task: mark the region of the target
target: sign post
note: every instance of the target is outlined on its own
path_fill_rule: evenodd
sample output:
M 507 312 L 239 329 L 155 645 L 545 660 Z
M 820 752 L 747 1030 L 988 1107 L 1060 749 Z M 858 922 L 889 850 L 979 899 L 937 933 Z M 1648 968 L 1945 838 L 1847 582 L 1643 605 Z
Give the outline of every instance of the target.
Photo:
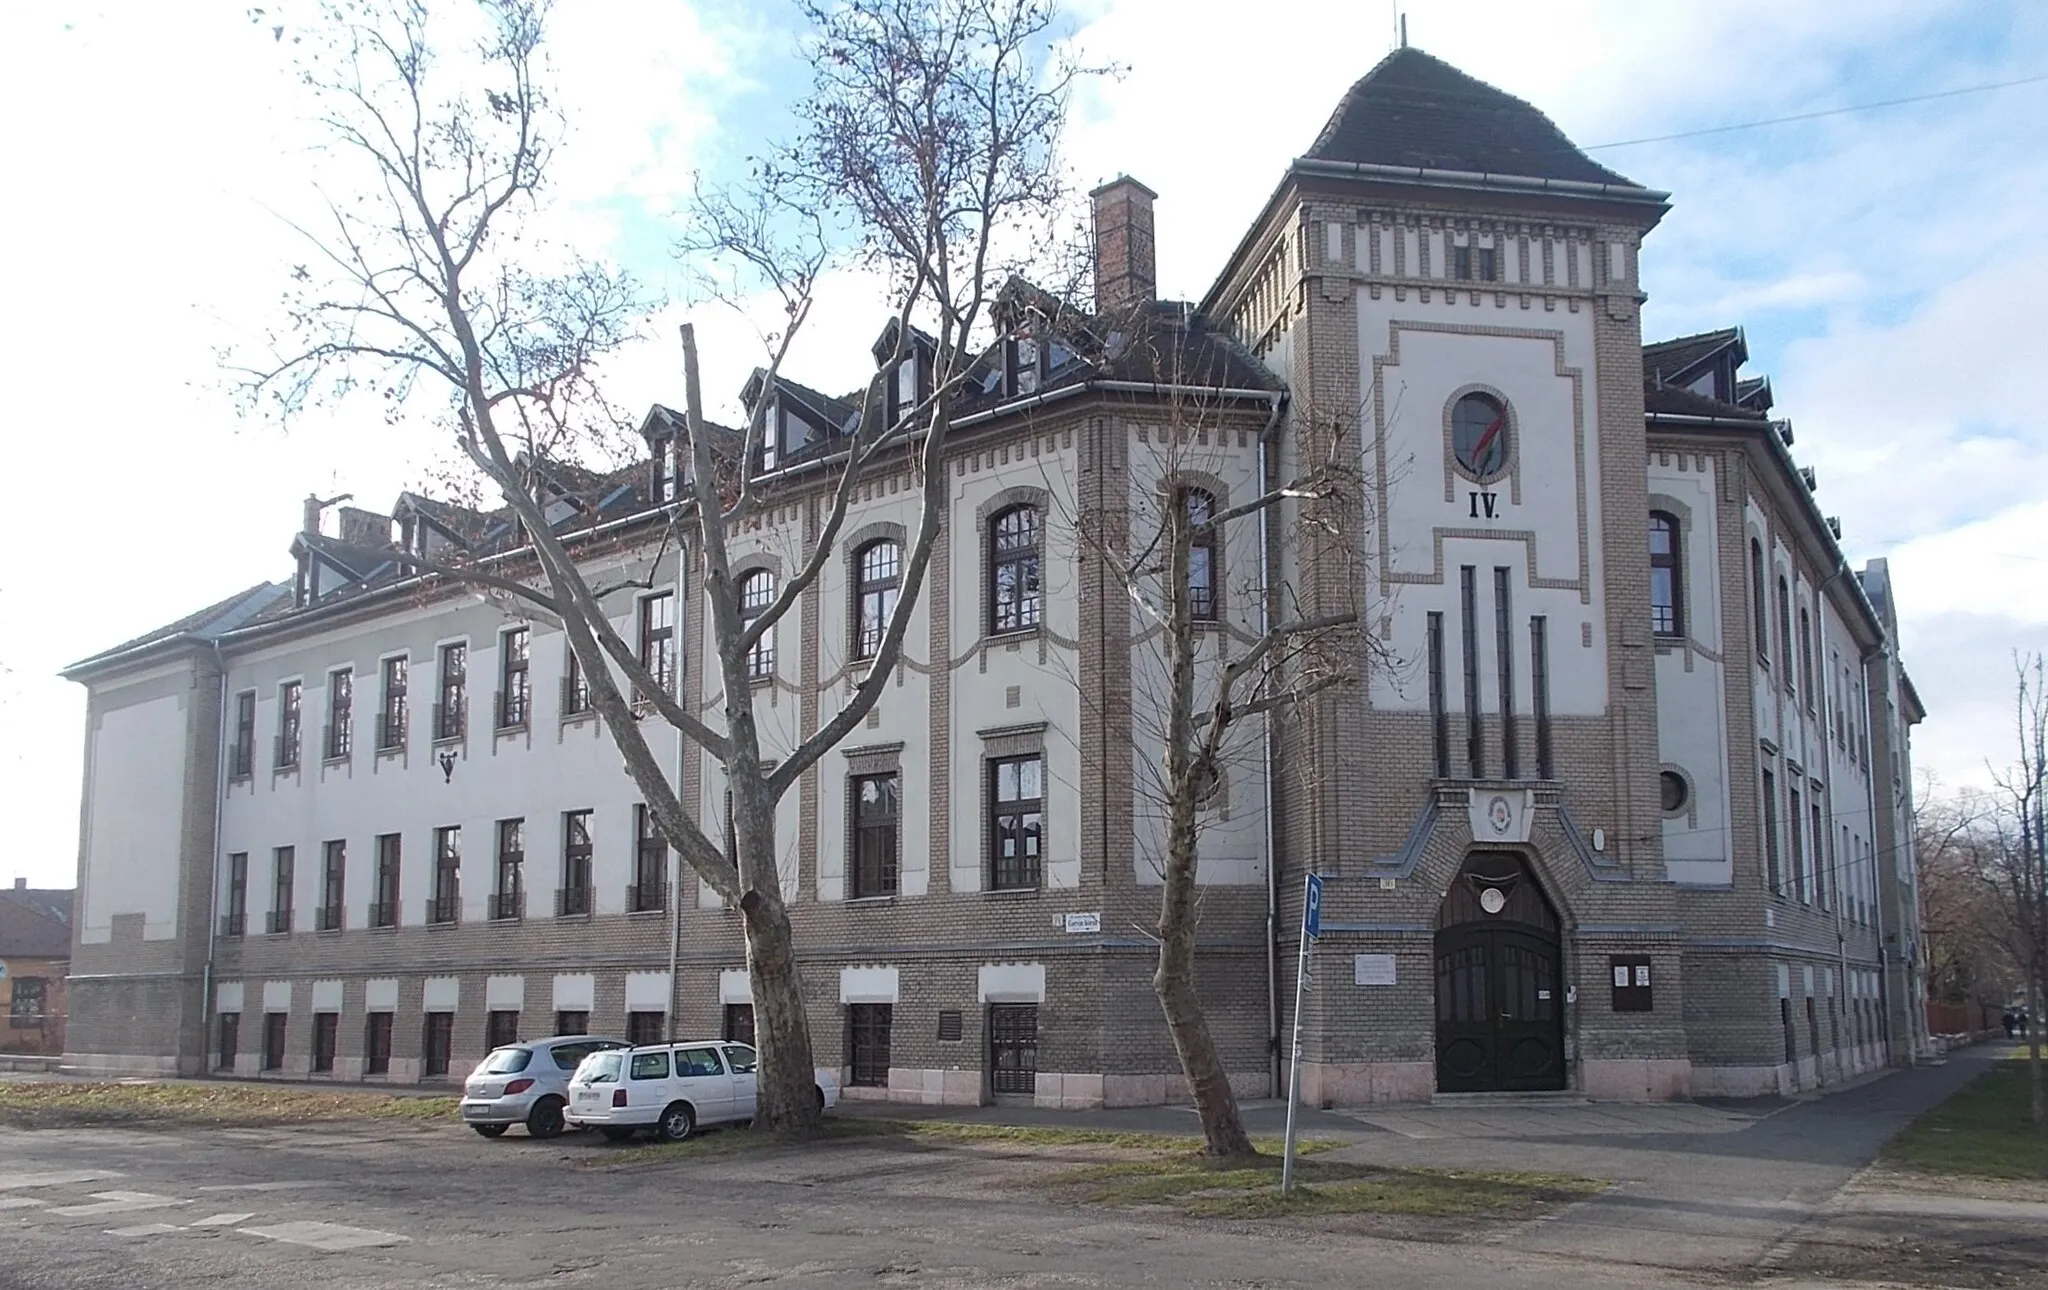
M 1291 1193 L 1296 1155 L 1298 1109 L 1300 1098 L 1302 1047 L 1302 1015 L 1305 992 L 1308 985 L 1311 945 L 1320 936 L 1320 917 L 1323 893 L 1323 878 L 1311 872 L 1306 878 L 1302 927 L 1298 958 L 1296 999 L 1294 1010 L 1287 1112 L 1281 1185 L 1282 1195 Z

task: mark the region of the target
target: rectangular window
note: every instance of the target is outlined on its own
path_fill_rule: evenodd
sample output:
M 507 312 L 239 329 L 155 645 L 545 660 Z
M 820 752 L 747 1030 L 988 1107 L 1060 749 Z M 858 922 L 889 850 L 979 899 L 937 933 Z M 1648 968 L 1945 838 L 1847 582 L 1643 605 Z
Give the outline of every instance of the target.
M 1808 871 L 1806 866 L 1805 825 L 1805 814 L 1802 808 L 1802 795 L 1795 783 L 1788 786 L 1789 804 L 1787 818 L 1793 886 L 1796 898 L 1807 903 L 1811 902 Z
M 395 927 L 398 923 L 400 891 L 401 835 L 397 834 L 379 835 L 376 840 L 376 868 L 374 898 L 370 912 L 370 926 L 384 928 Z
M 215 1065 L 217 1069 L 232 1070 L 238 1056 L 240 1014 L 236 1012 L 222 1012 L 218 1018 L 218 1033 Z
M 227 906 L 222 928 L 224 936 L 241 936 L 245 933 L 247 904 L 248 856 L 245 851 L 228 855 Z
M 404 747 L 407 730 L 407 715 L 408 659 L 402 656 L 382 660 L 382 708 L 379 714 L 378 750 L 394 750 Z
M 742 576 L 739 585 L 739 610 L 743 630 L 753 631 L 755 620 L 762 618 L 773 606 L 776 598 L 775 577 L 770 571 L 758 569 Z M 764 679 L 774 676 L 776 661 L 775 647 L 776 627 L 770 624 L 762 627 L 747 651 L 746 667 L 749 678 Z
M 1675 637 L 1684 635 L 1680 527 L 1675 514 L 1654 510 L 1649 517 L 1650 584 L 1653 633 L 1657 635 Z
M 1762 823 L 1764 838 L 1767 883 L 1771 891 L 1782 894 L 1784 889 L 1780 865 L 1778 829 L 1778 814 L 1775 775 L 1767 768 L 1762 771 Z
M 665 696 L 675 692 L 675 599 L 673 593 L 665 592 L 643 598 L 639 603 L 639 660 Z
M 274 753 L 274 769 L 280 771 L 296 769 L 299 764 L 302 720 L 302 687 L 300 681 L 289 681 L 280 686 L 279 726 Z
M 1449 778 L 1449 734 L 1445 673 L 1443 614 L 1431 611 L 1427 615 L 1427 635 L 1429 699 L 1432 722 L 1432 748 L 1434 773 L 1437 778 Z
M 755 1022 L 753 1005 L 749 1003 L 724 1004 L 723 1036 L 728 1042 L 741 1043 L 751 1046 L 755 1045 Z
M 388 1074 L 392 1047 L 392 1014 L 387 1012 L 369 1013 L 366 1018 L 365 1039 L 365 1073 L 371 1075 Z
M 668 845 L 660 833 L 653 813 L 643 804 L 635 806 L 635 827 L 634 882 L 627 892 L 627 912 L 646 912 L 666 909 L 666 874 L 668 866 Z
M 1750 574 L 1752 598 L 1751 610 L 1754 647 L 1760 664 L 1769 667 L 1769 628 L 1763 552 L 1759 540 L 1752 538 L 1750 544 Z
M 330 840 L 323 844 L 321 903 L 316 911 L 316 926 L 319 931 L 337 931 L 342 929 L 345 892 L 346 844 L 344 840 Z
M 892 1005 L 883 1003 L 848 1004 L 848 1012 L 850 1084 L 865 1087 L 886 1087 L 888 1083 Z
M 999 634 L 1034 628 L 1040 623 L 1042 609 L 1041 558 L 1042 527 L 1038 507 L 1020 504 L 1000 512 L 990 520 L 988 542 L 989 634 Z
M 295 849 L 287 846 L 275 848 L 273 866 L 273 898 L 267 930 L 273 935 L 292 931 Z
M 46 980 L 39 977 L 17 977 L 13 979 L 9 1014 L 10 1026 L 16 1028 L 37 1028 L 43 1024 L 46 1014 Z
M 270 1012 L 265 1014 L 265 1025 L 261 1065 L 263 1071 L 280 1071 L 283 1067 L 287 1033 L 288 1014 L 281 1012 Z
M 328 675 L 328 693 L 329 705 L 325 744 L 325 757 L 329 760 L 345 759 L 352 754 L 352 669 L 341 669 Z
M 1533 616 L 1530 621 L 1532 669 L 1532 709 L 1535 721 L 1537 774 L 1540 779 L 1549 780 L 1554 778 L 1551 723 L 1548 682 L 1547 616 Z
M 584 1010 L 562 1010 L 555 1013 L 555 1034 L 560 1035 L 581 1035 L 589 1033 L 589 1013 Z
M 466 643 L 453 643 L 440 648 L 439 697 L 435 706 L 434 737 L 438 742 L 462 739 L 466 734 Z
M 852 899 L 894 895 L 898 888 L 898 872 L 900 805 L 900 776 L 896 771 L 882 774 L 853 777 L 848 783 L 852 802 Z
M 485 1042 L 487 1051 L 517 1043 L 520 1013 L 516 1010 L 492 1010 L 487 1013 Z
M 461 850 L 461 826 L 445 826 L 435 830 L 433 888 L 428 914 L 429 924 L 453 924 L 459 919 L 459 881 Z
M 627 1039 L 630 1044 L 637 1046 L 662 1043 L 665 1015 L 662 1011 L 631 1011 L 627 1017 Z
M 560 708 L 563 719 L 587 713 L 591 710 L 591 703 L 588 682 L 573 647 L 564 642 L 565 671 L 562 680 L 562 690 Z
M 1477 262 L 1477 278 L 1483 281 L 1499 281 L 1498 261 L 1498 251 L 1494 248 L 1478 248 L 1476 252 Z
M 315 1073 L 330 1073 L 334 1070 L 337 1042 L 339 1014 L 332 1011 L 324 1011 L 314 1014 L 313 1044 L 311 1070 Z
M 422 1075 L 429 1078 L 448 1075 L 450 1067 L 454 1013 L 450 1012 L 427 1013 L 424 1020 L 422 1054 L 423 1063 Z
M 257 697 L 255 691 L 244 691 L 236 696 L 235 732 L 230 765 L 231 779 L 249 779 L 253 773 L 253 756 L 255 733 Z
M 1805 695 L 1807 707 L 1810 714 L 1816 710 L 1816 696 L 1813 677 L 1814 650 L 1810 614 L 1806 607 L 1802 605 L 1799 611 L 1800 661 L 1800 683 Z
M 1478 642 L 1476 566 L 1462 566 L 1460 573 L 1465 706 L 1467 718 L 1467 758 L 1470 776 L 1475 779 L 1484 778 L 1484 753 L 1478 658 Z
M 557 893 L 556 916 L 586 915 L 591 912 L 592 896 L 592 863 L 591 810 L 564 812 L 562 883 Z
M 1782 576 L 1777 579 L 1776 593 L 1779 634 L 1780 658 L 1784 661 L 1783 684 L 1788 693 L 1795 691 L 1794 656 L 1791 641 L 1793 629 L 1790 605 L 1790 595 L 1787 580 Z
M 520 627 L 503 632 L 500 638 L 501 671 L 496 724 L 498 729 L 516 729 L 527 725 L 530 697 L 529 672 L 530 633 L 528 628 Z
M 1473 248 L 1468 245 L 1454 245 L 1451 249 L 1451 278 L 1467 281 L 1473 277 Z
M 1835 903 L 1835 890 L 1839 881 L 1837 870 L 1838 864 L 1827 864 L 1823 871 L 1823 847 L 1828 839 L 1817 790 L 1811 799 L 1811 819 L 1815 866 L 1820 872 L 1815 885 L 1822 908 L 1832 910 Z
M 1044 768 L 1042 755 L 991 760 L 989 764 L 990 885 L 993 890 L 1033 889 L 1039 886 L 1042 855 L 1044 792 Z
M 1503 775 L 1509 779 L 1519 778 L 1518 756 L 1516 732 L 1511 605 L 1511 568 L 1495 567 L 1496 644 L 1500 708 L 1502 727 Z
M 489 917 L 496 920 L 511 920 L 523 917 L 523 819 L 516 818 L 497 821 L 497 851 L 493 889 L 490 901 Z

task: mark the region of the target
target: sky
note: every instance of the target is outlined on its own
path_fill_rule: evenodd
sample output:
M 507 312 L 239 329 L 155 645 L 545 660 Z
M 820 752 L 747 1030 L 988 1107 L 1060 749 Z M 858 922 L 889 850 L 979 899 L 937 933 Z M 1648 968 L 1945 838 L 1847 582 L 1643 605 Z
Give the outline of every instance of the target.
M 1902 654 L 1931 715 L 1915 733 L 1916 762 L 1950 788 L 1987 781 L 1986 764 L 2009 761 L 2012 651 L 2048 647 L 2048 417 L 2029 410 L 2025 388 L 2048 369 L 2039 302 L 2048 298 L 2048 81 L 1738 130 L 1718 128 L 2048 76 L 2048 4 L 1986 0 L 1497 0 L 1402 0 L 1411 43 L 1539 106 L 1600 163 L 1674 197 L 1643 255 L 1646 340 L 1741 324 L 1753 375 L 1767 374 L 1853 563 L 1889 558 L 1902 614 Z M 430 426 L 347 406 L 279 426 L 240 418 L 217 356 L 275 319 L 288 267 L 304 254 L 286 221 L 305 211 L 323 172 L 281 44 L 245 3 L 62 0 L 0 7 L 0 167 L 11 195 L 0 211 L 10 278 L 0 332 L 16 484 L 0 514 L 0 801 L 16 823 L 1 879 L 67 887 L 75 880 L 85 692 L 55 675 L 65 665 L 253 584 L 287 577 L 303 497 L 347 492 L 376 510 L 430 478 L 444 449 Z M 802 87 L 793 12 L 774 3 L 559 0 L 553 47 L 559 99 L 573 126 L 554 179 L 555 229 L 587 254 L 625 263 L 664 299 L 642 343 L 610 365 L 611 396 L 629 407 L 681 400 L 673 322 L 697 321 L 713 413 L 729 407 L 758 352 L 752 320 L 695 300 L 670 249 L 691 177 L 734 174 Z M 1160 294 L 1199 300 L 1293 156 L 1305 150 L 1339 99 L 1395 42 L 1394 2 L 1074 0 L 1066 21 L 1083 56 L 1123 70 L 1076 96 L 1064 150 L 1080 188 L 1129 172 L 1157 191 Z M 787 370 L 826 389 L 859 382 L 884 306 L 863 279 L 835 276 Z

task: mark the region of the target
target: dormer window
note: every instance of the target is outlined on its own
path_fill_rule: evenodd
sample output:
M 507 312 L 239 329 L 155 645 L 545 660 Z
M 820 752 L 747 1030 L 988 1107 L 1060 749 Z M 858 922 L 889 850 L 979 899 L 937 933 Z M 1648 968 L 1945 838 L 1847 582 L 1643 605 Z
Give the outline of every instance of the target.
M 766 473 L 775 469 L 779 460 L 779 444 L 785 423 L 786 413 L 779 399 L 770 404 L 762 428 L 762 440 L 756 457 L 758 473 Z
M 677 436 L 665 436 L 655 440 L 653 495 L 658 502 L 670 502 L 677 498 L 681 490 L 680 452 Z
M 1008 339 L 1005 344 L 1006 390 L 1011 395 L 1029 394 L 1039 389 L 1045 373 L 1042 348 L 1036 338 L 1028 334 L 1019 334 Z
M 888 398 L 888 411 L 889 423 L 892 427 L 898 424 L 917 407 L 919 400 L 920 378 L 917 353 L 914 348 L 898 364 L 889 383 Z

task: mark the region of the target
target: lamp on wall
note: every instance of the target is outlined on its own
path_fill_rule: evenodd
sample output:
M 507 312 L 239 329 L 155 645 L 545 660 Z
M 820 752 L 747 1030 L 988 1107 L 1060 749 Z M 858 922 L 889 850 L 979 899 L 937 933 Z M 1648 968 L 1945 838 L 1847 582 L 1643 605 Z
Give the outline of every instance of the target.
M 451 748 L 442 750 L 438 755 L 438 761 L 444 773 L 444 783 L 452 783 L 452 772 L 457 760 L 457 753 Z

